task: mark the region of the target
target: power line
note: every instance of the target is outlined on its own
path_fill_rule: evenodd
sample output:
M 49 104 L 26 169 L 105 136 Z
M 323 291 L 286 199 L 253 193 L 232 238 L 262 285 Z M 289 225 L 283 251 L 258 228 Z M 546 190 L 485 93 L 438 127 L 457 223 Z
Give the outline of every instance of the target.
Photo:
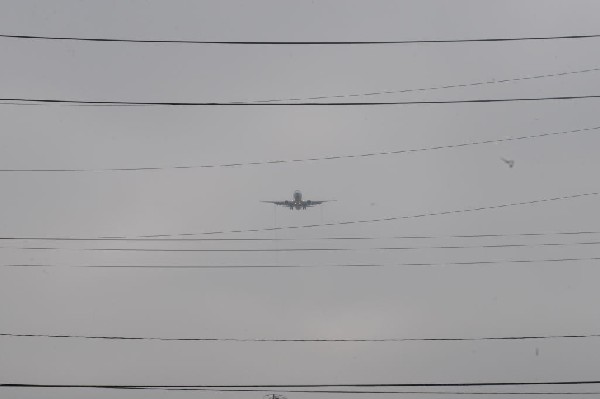
M 491 233 L 469 234 L 439 235 L 424 235 L 384 236 L 375 237 L 371 236 L 348 236 L 293 238 L 210 238 L 203 237 L 201 238 L 128 238 L 124 236 L 115 237 L 64 237 L 8 236 L 0 237 L 0 241 L 98 241 L 153 242 L 263 242 L 273 242 L 282 241 L 286 242 L 307 241 L 364 241 L 387 240 L 416 240 L 457 238 L 464 239 L 487 238 L 520 237 L 535 237 L 556 236 L 595 235 L 600 234 L 600 231 L 558 231 L 556 232 L 532 232 L 510 233 Z
M 373 106 L 396 105 L 431 105 L 454 104 L 493 103 L 524 102 L 555 101 L 564 101 L 600 98 L 600 95 L 580 95 L 578 96 L 560 96 L 540 97 L 518 98 L 486 99 L 452 100 L 432 100 L 410 101 L 389 101 L 367 102 L 217 102 L 213 101 L 207 102 L 153 102 L 131 101 L 111 101 L 89 100 L 59 99 L 13 98 L 0 98 L 0 102 L 19 102 L 25 104 L 31 103 L 60 105 L 119 106 L 233 106 L 237 107 L 250 106 L 254 107 L 259 106 L 263 107 L 268 106 L 272 107 L 277 106 Z
M 24 169 L 8 168 L 0 169 L 2 173 L 29 172 L 77 173 L 84 172 L 151 171 L 185 169 L 218 168 L 225 168 L 246 166 L 271 165 L 289 163 L 303 163 L 344 159 L 398 155 L 447 149 L 452 149 L 465 147 L 491 144 L 556 136 L 583 133 L 599 130 L 600 126 L 563 131 L 549 132 L 531 135 L 514 136 L 497 139 L 474 141 L 470 141 L 454 144 L 433 146 L 409 149 L 403 149 L 359 154 L 326 156 L 300 159 L 245 162 L 239 162 L 223 164 L 184 165 L 165 167 L 145 167 L 123 168 L 85 169 L 80 168 L 72 169 L 67 168 L 59 169 Z
M 477 212 L 512 207 L 538 204 L 548 202 L 552 202 L 600 195 L 597 191 L 586 193 L 574 194 L 557 197 L 526 201 L 508 203 L 472 208 L 468 208 L 401 216 L 396 216 L 384 218 L 368 219 L 305 225 L 271 227 L 267 228 L 223 231 L 213 231 L 197 233 L 163 234 L 136 236 L 138 238 L 179 237 L 188 236 L 196 236 L 220 234 L 249 233 L 302 229 L 320 227 L 327 227 L 356 224 L 366 224 L 400 220 L 405 220 L 439 216 Z
M 315 390 L 267 389 L 254 389 L 250 388 L 242 389 L 220 389 L 198 388 L 151 388 L 155 390 L 174 391 L 231 392 L 267 392 L 290 393 L 304 393 L 337 394 L 416 394 L 439 395 L 600 395 L 600 392 L 549 392 L 545 391 L 539 392 L 534 391 L 524 392 L 513 392 L 457 391 L 389 391 L 390 390 L 380 391 L 352 390 Z
M 259 100 L 233 101 L 236 103 L 263 103 L 293 101 L 303 101 L 318 100 L 338 98 L 346 98 L 363 97 L 381 95 L 443 90 L 457 88 L 465 88 L 485 85 L 502 84 L 514 82 L 524 81 L 581 74 L 600 71 L 600 68 L 589 68 L 587 69 L 561 72 L 511 78 L 485 80 L 474 82 L 436 86 L 408 89 L 382 90 L 381 91 L 330 95 L 324 95 L 309 97 L 297 97 Z M 0 102 L 0 105 L 43 105 L 45 104 L 31 103 L 7 102 Z M 89 104 L 78 104 L 81 105 L 91 105 Z
M 600 68 L 590 68 L 586 69 L 537 75 L 511 78 L 485 80 L 475 82 L 418 88 L 408 89 L 382 90 L 383 91 L 354 93 L 333 95 L 324 95 L 309 97 L 298 97 L 258 100 L 234 101 L 237 103 L 261 103 L 290 101 L 300 101 L 319 100 L 337 98 L 347 98 L 373 96 L 380 95 L 430 91 L 443 90 L 457 88 L 465 88 L 485 85 L 502 84 L 514 82 L 533 80 L 572 75 L 582 74 L 600 71 Z M 42 104 L 10 102 L 0 103 L 0 104 L 13 105 L 44 105 Z
M 400 267 L 433 267 L 456 266 L 492 265 L 505 264 L 557 263 L 589 261 L 590 262 L 600 261 L 600 257 L 586 257 L 582 258 L 561 258 L 539 259 L 519 259 L 497 260 L 488 260 L 428 263 L 422 262 L 387 264 L 382 263 L 378 264 L 321 264 L 313 265 L 307 264 L 285 265 L 275 264 L 277 265 L 177 265 L 69 265 L 47 264 L 0 264 L 0 268 L 87 268 L 91 269 L 98 268 L 121 269 L 170 269 L 174 270 L 183 269 L 219 269 L 223 270 L 232 269 L 252 269 L 256 268 L 273 269 L 284 268 L 282 269 L 299 268 L 377 268 Z
M 304 225 L 286 226 L 262 228 L 212 231 L 193 233 L 165 234 L 141 235 L 130 237 L 96 237 L 100 239 L 105 238 L 156 238 L 179 237 L 201 236 L 222 234 L 252 233 L 274 231 L 303 229 L 321 227 L 330 227 L 355 224 L 366 224 L 400 220 L 418 219 L 420 218 L 467 213 L 484 211 L 512 207 L 539 204 L 549 202 L 553 202 L 600 195 L 598 191 L 585 193 L 573 194 L 556 197 L 525 201 L 499 204 L 480 207 L 449 210 L 401 216 L 396 216 L 383 218 L 356 220 Z M 64 237 L 60 239 L 76 239 L 76 237 L 70 238 Z
M 310 97 L 275 99 L 259 100 L 239 101 L 242 102 L 260 103 L 290 101 L 302 101 L 319 100 L 337 98 L 346 98 L 370 96 L 416 92 L 431 91 L 458 88 L 464 88 L 485 85 L 501 84 L 522 81 L 540 79 L 563 76 L 588 73 L 600 71 L 600 68 L 590 68 L 588 69 L 546 74 L 502 79 L 494 79 L 468 83 L 456 84 L 428 87 L 423 88 L 405 89 L 387 90 L 372 92 L 355 93 L 334 95 L 325 95 Z
M 173 391 L 216 392 L 265 392 L 288 393 L 309 393 L 332 394 L 416 394 L 439 395 L 599 395 L 600 392 L 549 392 L 545 391 L 541 392 L 530 391 L 524 392 L 466 391 L 393 391 L 386 390 L 384 391 L 350 390 L 324 390 L 274 389 L 240 388 L 239 389 L 215 388 L 179 388 L 157 387 L 148 388 L 146 387 L 123 387 L 102 386 L 98 387 L 90 387 L 89 388 L 112 389 Z M 78 386 L 69 387 L 59 386 L 40 386 L 30 384 L 26 386 L 9 386 L 12 388 L 81 388 Z M 88 387 L 80 387 L 84 389 Z
M 596 234 L 600 234 L 600 231 L 560 231 L 558 232 L 536 232 L 514 233 L 499 234 L 495 233 L 467 234 L 442 236 L 397 236 L 392 238 L 403 239 L 428 239 L 451 238 L 488 238 L 511 237 L 534 237 L 543 236 L 566 235 L 577 235 Z
M 336 343 L 369 342 L 375 343 L 396 342 L 433 342 L 492 341 L 510 341 L 533 340 L 570 339 L 599 338 L 600 334 L 547 335 L 514 336 L 492 337 L 458 338 L 449 338 L 445 337 L 431 338 L 383 338 L 379 339 L 365 338 L 352 339 L 350 338 L 335 338 L 331 339 L 317 338 L 301 339 L 269 338 L 178 338 L 152 337 L 139 337 L 84 335 L 50 334 L 30 334 L 0 333 L 1 337 L 30 338 L 47 338 L 70 339 L 113 340 L 138 341 L 159 341 L 210 342 L 234 342 L 291 343 L 295 342 L 299 343 L 324 342 Z
M 113 389 L 167 389 L 222 388 L 226 389 L 245 388 L 340 388 L 366 388 L 407 387 L 479 387 L 488 386 L 492 387 L 505 386 L 539 386 L 543 385 L 558 386 L 591 385 L 596 385 L 600 384 L 600 380 L 576 380 L 574 381 L 540 381 L 532 382 L 528 381 L 514 382 L 475 382 L 453 383 L 359 383 L 337 384 L 332 383 L 328 384 L 264 384 L 242 385 L 130 385 L 123 385 L 83 384 L 36 384 L 14 383 L 1 383 L 0 387 L 25 388 L 80 388 Z
M 534 41 L 561 40 L 588 39 L 600 37 L 600 34 L 578 35 L 536 36 L 508 37 L 484 38 L 458 39 L 432 39 L 410 40 L 365 40 L 343 41 L 254 41 L 202 40 L 148 39 L 114 38 L 79 37 L 75 36 L 54 36 L 32 35 L 0 34 L 0 38 L 35 40 L 74 41 L 112 43 L 131 43 L 164 44 L 199 44 L 222 45 L 365 45 L 398 44 L 439 44 L 460 43 L 493 42 Z
M 537 75 L 516 77 L 515 78 L 495 79 L 466 83 L 437 86 L 409 89 L 381 90 L 383 91 L 330 95 L 324 95 L 309 97 L 298 97 L 261 100 L 239 101 L 234 101 L 237 103 L 262 103 L 292 101 L 300 101 L 319 100 L 337 98 L 348 98 L 370 96 L 390 94 L 396 94 L 414 92 L 419 92 L 472 87 L 484 85 L 502 84 L 514 82 L 540 79 L 563 76 L 581 74 L 600 71 L 600 68 L 589 68 L 587 69 L 570 71 Z M 42 105 L 44 104 L 11 102 L 0 102 L 0 105 Z
M 441 249 L 483 249 L 506 248 L 554 247 L 599 245 L 600 241 L 584 241 L 586 242 L 548 243 L 518 244 L 519 243 L 497 244 L 469 245 L 454 245 L 420 246 L 384 247 L 350 248 L 329 247 L 323 248 L 217 248 L 219 249 L 211 248 L 80 248 L 58 247 L 0 247 L 0 249 L 33 250 L 60 250 L 83 251 L 131 252 L 214 252 L 218 253 L 239 252 L 244 252 L 248 253 L 257 252 L 321 252 L 329 251 L 334 252 L 386 251 L 422 250 Z

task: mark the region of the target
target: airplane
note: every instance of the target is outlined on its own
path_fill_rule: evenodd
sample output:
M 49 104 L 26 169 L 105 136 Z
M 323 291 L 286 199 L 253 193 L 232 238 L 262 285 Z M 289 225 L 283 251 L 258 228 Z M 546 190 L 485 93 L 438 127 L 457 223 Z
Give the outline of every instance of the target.
M 266 203 L 272 203 L 276 205 L 288 207 L 291 210 L 295 209 L 298 210 L 302 209 L 305 210 L 309 207 L 315 206 L 327 202 L 334 201 L 332 200 L 323 200 L 319 201 L 309 200 L 302 200 L 302 195 L 301 191 L 297 190 L 293 193 L 293 200 L 277 201 L 260 201 Z

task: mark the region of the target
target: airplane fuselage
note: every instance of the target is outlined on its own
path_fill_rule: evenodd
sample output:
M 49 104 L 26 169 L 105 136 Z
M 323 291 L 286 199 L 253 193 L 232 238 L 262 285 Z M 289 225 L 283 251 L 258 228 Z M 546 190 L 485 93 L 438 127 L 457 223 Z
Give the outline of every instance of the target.
M 306 204 L 302 199 L 302 195 L 301 191 L 297 190 L 293 193 L 293 201 L 291 201 L 289 205 L 290 209 L 294 209 L 298 210 L 302 209 L 306 209 Z
M 263 202 L 272 203 L 276 205 L 288 207 L 291 210 L 295 209 L 298 210 L 304 210 L 308 208 L 313 206 L 320 205 L 326 202 L 328 202 L 331 200 L 303 200 L 302 192 L 296 189 L 293 194 L 292 200 L 278 201 L 261 201 Z
M 302 199 L 302 195 L 301 191 L 297 190 L 293 193 L 293 197 L 292 201 L 285 201 L 284 205 L 288 207 L 289 207 L 290 210 L 296 209 L 297 210 L 304 210 L 308 208 L 306 207 L 311 205 L 311 201 L 303 201 Z

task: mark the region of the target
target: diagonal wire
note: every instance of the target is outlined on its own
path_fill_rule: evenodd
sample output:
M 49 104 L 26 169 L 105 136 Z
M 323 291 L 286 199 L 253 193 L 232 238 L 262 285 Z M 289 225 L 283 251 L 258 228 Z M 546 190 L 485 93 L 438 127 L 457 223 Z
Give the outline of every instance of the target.
M 269 165 L 292 163 L 304 163 L 336 160 L 398 155 L 466 147 L 534 139 L 592 132 L 599 130 L 600 126 L 576 129 L 572 130 L 549 132 L 531 135 L 515 136 L 507 137 L 496 139 L 469 141 L 455 144 L 443 145 L 406 149 L 402 149 L 358 154 L 342 155 L 336 155 L 298 159 L 245 162 L 240 162 L 221 164 L 185 165 L 162 167 L 156 167 L 150 166 L 144 167 L 122 168 L 111 168 L 93 169 L 77 168 L 43 169 L 37 168 L 33 169 L 5 168 L 0 169 L 3 173 L 26 172 L 70 173 L 93 172 L 122 172 L 145 171 L 173 170 L 182 169 L 225 168 L 248 166 Z
M 243 103 L 263 103 L 289 101 L 304 101 L 328 99 L 339 98 L 347 98 L 373 96 L 391 94 L 396 94 L 418 92 L 442 90 L 448 89 L 473 87 L 477 86 L 499 84 L 540 79 L 563 76 L 582 74 L 600 71 L 600 68 L 590 68 L 586 69 L 563 72 L 510 78 L 485 80 L 476 82 L 426 87 L 422 88 L 404 89 L 386 90 L 371 92 L 354 93 L 334 95 L 324 95 L 311 97 L 285 98 L 262 100 L 256 100 L 240 101 Z
M 123 236 L 117 237 L 72 237 L 30 236 L 0 236 L 0 241 L 108 241 L 112 241 L 121 242 L 125 241 L 144 242 L 246 242 L 299 241 L 364 241 L 387 240 L 414 240 L 457 238 L 463 239 L 480 238 L 526 237 L 558 236 L 595 235 L 600 234 L 600 231 L 557 231 L 553 232 L 532 232 L 510 233 L 491 233 L 469 234 L 439 235 L 424 235 L 384 236 L 375 237 L 371 236 L 344 236 L 322 237 L 292 238 L 128 238 Z
M 93 239 L 135 239 L 181 237 L 204 236 L 222 234 L 250 233 L 287 230 L 293 230 L 323 227 L 329 227 L 345 225 L 378 223 L 391 221 L 417 219 L 429 217 L 479 212 L 504 208 L 515 207 L 568 200 L 587 197 L 594 197 L 600 195 L 600 192 L 587 192 L 556 197 L 525 201 L 507 203 L 471 208 L 458 209 L 409 215 L 370 219 L 356 220 L 304 225 L 286 226 L 263 228 L 228 230 L 212 231 L 193 233 L 164 234 L 141 235 L 129 237 L 122 236 L 116 237 L 96 237 Z M 83 240 L 83 238 L 71 237 L 60 237 L 59 240 Z M 89 237 L 84 239 L 89 240 Z
M 594 197 L 600 195 L 600 192 L 588 192 L 541 199 L 508 203 L 471 208 L 467 208 L 425 213 L 410 215 L 381 218 L 357 220 L 304 225 L 285 226 L 255 229 L 226 230 L 220 231 L 213 231 L 197 233 L 161 234 L 137 236 L 136 238 L 182 237 L 189 236 L 196 236 L 235 233 L 249 233 L 273 231 L 303 229 L 321 227 L 328 227 L 357 224 L 367 224 L 401 220 L 417 219 L 431 217 L 479 212 L 498 209 L 561 201 L 587 197 Z

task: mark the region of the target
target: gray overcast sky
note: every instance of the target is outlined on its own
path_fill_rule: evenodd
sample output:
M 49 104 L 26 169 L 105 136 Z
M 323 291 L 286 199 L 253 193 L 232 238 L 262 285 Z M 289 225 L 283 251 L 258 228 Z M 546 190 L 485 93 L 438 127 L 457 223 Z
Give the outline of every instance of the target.
M 67 334 L 178 337 L 317 338 L 460 337 L 600 333 L 598 263 L 542 263 L 359 269 L 150 270 L 49 268 L 0 268 L 0 333 Z M 379 218 L 518 202 L 598 190 L 600 136 L 594 132 L 393 156 L 233 168 L 63 174 L 1 174 L 0 236 L 86 236 L 194 233 Z M 433 146 L 600 126 L 597 99 L 563 102 L 361 107 L 283 107 L 193 108 L 1 106 L 0 168 L 109 168 L 245 162 L 352 154 Z M 434 45 L 319 46 L 242 46 L 93 43 L 0 39 L 0 97 L 58 98 L 145 101 L 225 101 L 314 96 L 416 88 L 600 68 L 599 39 Z M 443 382 L 598 379 L 600 339 L 470 342 L 332 343 L 124 342 L 0 337 L 0 382 L 68 384 L 203 384 Z M 598 1 L 158 1 L 3 1 L 0 5 L 0 34 L 203 40 L 401 40 L 598 34 Z M 225 265 L 444 262 L 600 256 L 597 245 L 578 246 L 396 251 L 372 251 L 373 246 L 424 246 L 595 241 L 597 236 L 546 237 L 325 242 L 73 243 L 1 242 L 2 263 L 44 263 L 60 265 Z M 313 238 L 328 236 L 394 236 L 599 230 L 598 198 L 588 197 L 529 206 L 400 221 L 250 234 L 243 237 Z M 376 98 L 401 101 L 600 94 L 600 71 L 583 74 L 477 87 L 387 95 Z M 260 398 L 263 394 L 3 389 L 0 398 Z M 91 252 L 77 249 L 109 247 L 164 248 L 354 248 L 353 252 L 193 253 Z M 292 213 L 258 201 L 287 199 L 298 188 L 309 198 L 339 200 L 320 209 Z M 36 251 L 14 248 L 33 245 L 56 246 L 62 250 Z M 287 394 L 288 398 L 325 397 L 321 395 Z M 499 158 L 515 159 L 511 170 Z

